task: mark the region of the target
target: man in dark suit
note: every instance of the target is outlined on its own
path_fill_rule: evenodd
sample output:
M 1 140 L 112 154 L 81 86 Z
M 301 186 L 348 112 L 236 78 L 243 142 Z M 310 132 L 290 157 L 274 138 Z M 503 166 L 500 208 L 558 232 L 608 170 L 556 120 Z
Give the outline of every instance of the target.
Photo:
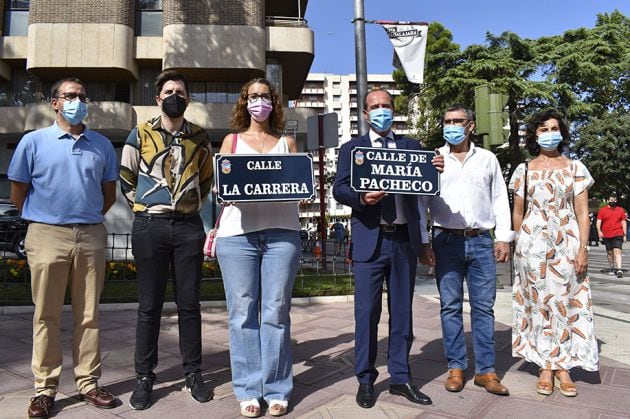
M 352 257 L 355 282 L 355 370 L 359 383 L 356 401 L 359 406 L 370 409 L 375 403 L 374 383 L 378 374 L 375 365 L 377 353 L 377 329 L 382 308 L 382 297 L 383 281 L 387 281 L 389 321 L 388 371 L 391 377 L 389 391 L 393 394 L 402 395 L 412 402 L 422 404 L 432 404 L 431 398 L 420 392 L 412 382 L 408 360 L 410 348 L 413 340 L 412 321 L 412 303 L 418 255 L 423 263 L 433 264 L 433 254 L 427 244 L 428 238 L 424 208 L 419 209 L 417 195 L 390 195 L 384 191 L 361 193 L 353 191 L 350 180 L 353 147 L 381 147 L 416 150 L 421 148 L 418 141 L 394 135 L 391 129 L 393 118 L 393 98 L 386 90 L 377 89 L 370 92 L 365 96 L 363 114 L 370 126 L 370 134 L 349 141 L 341 147 L 333 192 L 336 201 L 352 207 L 352 226 L 353 242 Z M 443 166 L 443 158 L 439 155 L 432 163 L 438 167 Z

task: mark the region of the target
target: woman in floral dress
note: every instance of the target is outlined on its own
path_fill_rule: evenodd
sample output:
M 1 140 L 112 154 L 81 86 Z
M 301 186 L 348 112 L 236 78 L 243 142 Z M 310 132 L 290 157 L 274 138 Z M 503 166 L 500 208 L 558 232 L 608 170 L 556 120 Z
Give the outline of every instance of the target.
M 578 395 L 569 373 L 570 368 L 579 367 L 589 371 L 598 370 L 598 348 L 594 332 L 591 293 L 587 269 L 589 225 L 588 204 L 588 188 L 594 183 L 590 173 L 580 161 L 569 159 L 561 154 L 565 143 L 569 140 L 569 131 L 563 117 L 558 111 L 552 109 L 535 114 L 528 123 L 526 134 L 526 144 L 533 159 L 518 166 L 510 182 L 510 189 L 515 190 L 513 220 L 515 231 L 519 232 L 515 252 L 515 278 L 513 290 L 513 326 L 512 339 L 513 355 L 534 363 L 540 366 L 537 393 L 551 395 L 555 384 L 564 396 Z

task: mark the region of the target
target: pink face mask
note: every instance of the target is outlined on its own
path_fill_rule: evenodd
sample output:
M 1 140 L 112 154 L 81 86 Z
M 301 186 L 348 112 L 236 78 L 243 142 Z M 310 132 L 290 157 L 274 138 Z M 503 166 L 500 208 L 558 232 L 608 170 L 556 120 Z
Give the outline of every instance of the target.
M 261 97 L 253 102 L 248 103 L 247 108 L 250 114 L 253 119 L 259 122 L 266 120 L 272 111 L 273 107 L 271 101 L 267 99 Z

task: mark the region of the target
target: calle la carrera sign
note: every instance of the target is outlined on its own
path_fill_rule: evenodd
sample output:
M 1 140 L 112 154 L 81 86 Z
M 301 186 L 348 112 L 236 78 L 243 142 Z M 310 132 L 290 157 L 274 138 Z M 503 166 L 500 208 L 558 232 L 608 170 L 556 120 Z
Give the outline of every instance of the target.
M 293 153 L 289 154 L 215 154 L 215 182 L 218 202 L 279 201 L 309 200 L 315 198 L 312 155 L 306 153 Z

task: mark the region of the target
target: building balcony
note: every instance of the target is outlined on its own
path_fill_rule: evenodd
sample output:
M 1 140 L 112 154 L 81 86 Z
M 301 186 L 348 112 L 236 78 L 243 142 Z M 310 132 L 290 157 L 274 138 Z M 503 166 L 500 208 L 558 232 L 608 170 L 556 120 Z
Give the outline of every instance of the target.
M 209 79 L 216 81 L 241 81 L 264 76 L 266 68 L 265 46 L 266 40 L 265 28 L 256 26 L 230 25 L 169 24 L 165 26 L 163 32 L 162 69 L 175 69 L 185 74 L 191 81 Z M 242 41 L 247 38 L 247 42 Z
M 314 33 L 309 27 L 292 27 L 268 26 L 266 29 L 266 48 L 267 58 L 282 66 L 282 93 L 289 100 L 297 99 L 300 95 L 314 57 Z
M 26 65 L 27 70 L 39 77 L 46 79 L 74 76 L 79 78 L 124 81 L 132 81 L 137 79 L 138 71 L 137 65 L 134 59 L 134 29 L 126 25 L 110 23 L 31 23 L 28 30 Z

